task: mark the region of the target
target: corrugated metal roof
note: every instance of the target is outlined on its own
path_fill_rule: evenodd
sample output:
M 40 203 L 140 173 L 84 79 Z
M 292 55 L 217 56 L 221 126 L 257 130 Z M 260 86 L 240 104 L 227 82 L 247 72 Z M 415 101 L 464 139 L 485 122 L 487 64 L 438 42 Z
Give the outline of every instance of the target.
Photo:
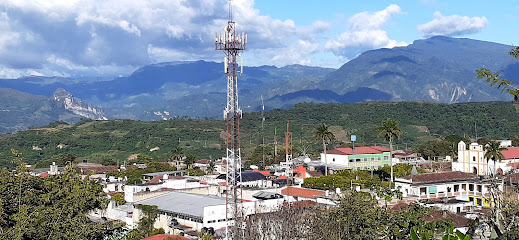
M 140 201 L 134 203 L 139 204 L 157 206 L 159 210 L 176 213 L 180 213 L 199 217 L 203 217 L 203 211 L 204 207 L 209 206 L 225 205 L 225 198 L 223 198 L 212 196 L 200 195 L 177 192 L 173 192 L 166 194 Z
M 249 171 L 245 171 L 241 173 L 241 179 L 236 173 L 237 177 L 237 181 L 240 182 L 246 182 L 260 180 L 266 180 L 266 177 L 262 174 L 258 172 Z M 217 179 L 226 179 L 226 174 L 222 174 L 218 176 Z

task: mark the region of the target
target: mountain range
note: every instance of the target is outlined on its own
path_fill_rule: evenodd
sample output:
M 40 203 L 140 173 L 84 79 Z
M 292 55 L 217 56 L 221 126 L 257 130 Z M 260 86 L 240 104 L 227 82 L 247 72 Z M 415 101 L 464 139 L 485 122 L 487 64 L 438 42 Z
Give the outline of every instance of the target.
M 337 69 L 292 65 L 279 68 L 274 66 L 245 67 L 238 81 L 240 105 L 244 111 L 260 111 L 263 97 L 266 110 L 277 108 L 288 108 L 300 102 L 331 103 L 348 103 L 368 101 L 424 101 L 448 103 L 510 100 L 510 97 L 476 77 L 475 70 L 483 67 L 501 72 L 501 76 L 510 79 L 519 79 L 519 63 L 508 54 L 512 46 L 470 39 L 443 37 L 433 37 L 428 39 L 417 40 L 408 46 L 367 51 Z M 71 121 L 69 114 L 96 119 L 117 119 L 158 120 L 184 116 L 193 117 L 221 118 L 226 99 L 226 77 L 223 71 L 223 63 L 200 61 L 172 62 L 148 65 L 138 69 L 129 76 L 112 78 L 72 78 L 31 76 L 17 79 L 0 79 L 3 97 L 16 96 L 10 100 L 11 105 L 0 108 L 0 114 L 14 106 L 33 106 L 26 112 L 19 112 L 21 124 L 33 117 L 23 115 L 41 113 L 49 109 L 56 112 L 42 119 L 40 125 L 46 124 L 53 119 Z M 35 123 L 18 125 L 6 120 L 16 116 L 0 117 L 3 131 L 21 130 L 25 127 L 39 125 Z M 53 94 L 67 91 L 76 100 L 68 102 L 82 106 L 76 111 L 63 100 L 59 101 Z

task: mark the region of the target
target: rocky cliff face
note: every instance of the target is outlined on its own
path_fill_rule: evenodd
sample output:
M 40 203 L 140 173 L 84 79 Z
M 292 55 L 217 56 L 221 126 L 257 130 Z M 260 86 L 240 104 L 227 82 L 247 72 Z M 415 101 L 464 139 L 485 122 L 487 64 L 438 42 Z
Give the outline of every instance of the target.
M 64 108 L 71 111 L 76 114 L 84 117 L 96 120 L 108 120 L 101 109 L 90 104 L 85 102 L 82 100 L 73 96 L 63 88 L 60 88 L 55 91 L 53 95 L 53 99 L 57 102 L 63 104 Z

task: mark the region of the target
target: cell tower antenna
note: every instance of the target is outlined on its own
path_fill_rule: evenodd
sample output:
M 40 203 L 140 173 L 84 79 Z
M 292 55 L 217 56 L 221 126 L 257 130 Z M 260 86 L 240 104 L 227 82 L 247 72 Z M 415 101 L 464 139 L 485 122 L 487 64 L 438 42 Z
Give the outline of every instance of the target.
M 241 184 L 237 183 L 241 178 L 241 162 L 240 139 L 240 132 L 239 127 L 242 116 L 242 111 L 239 106 L 238 101 L 238 73 L 242 74 L 243 68 L 238 65 L 241 51 L 245 50 L 247 41 L 247 35 L 243 33 L 236 34 L 235 22 L 232 19 L 232 1 L 229 0 L 229 20 L 224 31 L 216 34 L 215 39 L 215 50 L 221 50 L 225 53 L 224 66 L 224 71 L 227 76 L 227 101 L 226 106 L 223 112 L 227 127 L 226 140 L 226 157 L 227 161 L 226 172 L 226 234 L 225 239 L 239 239 L 242 231 L 241 224 L 243 220 L 243 208 L 240 201 L 242 198 Z

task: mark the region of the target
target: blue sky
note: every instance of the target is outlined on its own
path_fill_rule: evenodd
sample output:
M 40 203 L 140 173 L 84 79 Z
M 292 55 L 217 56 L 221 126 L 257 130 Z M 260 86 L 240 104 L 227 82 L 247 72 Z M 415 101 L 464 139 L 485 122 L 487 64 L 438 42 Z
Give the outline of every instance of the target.
M 9 78 L 31 75 L 56 76 L 111 76 L 128 75 L 139 67 L 148 64 L 173 61 L 202 60 L 222 62 L 224 54 L 214 50 L 214 33 L 223 29 L 227 20 L 227 0 L 14 0 L 2 0 L 0 4 L 0 77 Z M 367 50 L 387 47 L 406 46 L 415 40 L 437 35 L 464 37 L 519 46 L 519 34 L 514 27 L 519 21 L 519 1 L 448 0 L 386 1 L 361 1 L 329 0 L 325 1 L 269 0 L 233 0 L 233 11 L 238 30 L 246 32 L 249 36 L 248 49 L 242 54 L 246 66 L 273 65 L 280 67 L 290 64 L 299 64 L 337 68 Z

